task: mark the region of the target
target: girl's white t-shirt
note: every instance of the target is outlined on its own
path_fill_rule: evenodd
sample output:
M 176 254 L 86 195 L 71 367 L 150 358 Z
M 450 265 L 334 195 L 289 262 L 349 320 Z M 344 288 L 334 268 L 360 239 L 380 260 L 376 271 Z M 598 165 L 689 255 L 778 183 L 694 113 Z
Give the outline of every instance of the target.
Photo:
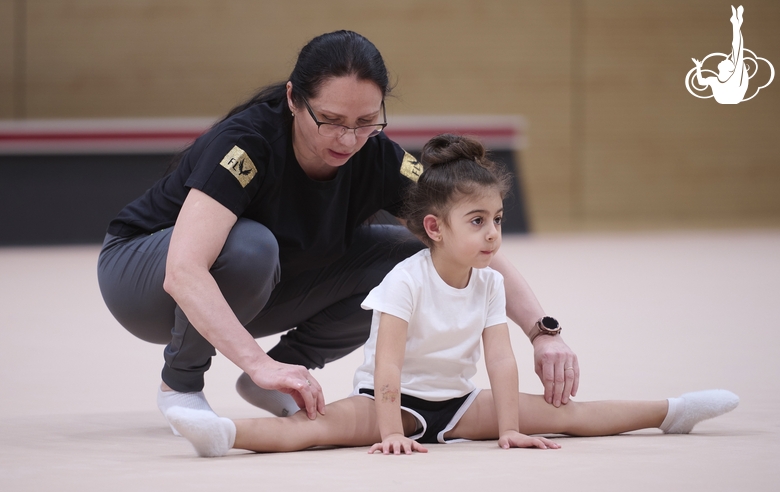
M 407 340 L 401 376 L 401 393 L 431 401 L 440 401 L 464 396 L 476 388 L 470 380 L 475 373 L 480 354 L 481 335 L 485 328 L 506 322 L 505 306 L 506 302 L 502 275 L 491 268 L 473 269 L 467 286 L 462 289 L 452 287 L 444 282 L 435 270 L 428 248 L 399 263 L 367 297 L 361 305 L 364 310 L 374 309 L 370 335 L 364 349 L 365 359 L 354 375 L 354 395 L 362 388 L 373 389 L 376 345 L 381 312 L 398 317 L 408 322 Z

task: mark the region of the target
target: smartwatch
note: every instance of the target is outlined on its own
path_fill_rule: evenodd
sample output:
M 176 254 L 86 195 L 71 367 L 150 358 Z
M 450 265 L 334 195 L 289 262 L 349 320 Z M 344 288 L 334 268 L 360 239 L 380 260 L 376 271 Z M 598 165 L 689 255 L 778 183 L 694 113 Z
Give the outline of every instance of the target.
M 540 335 L 556 336 L 560 334 L 562 328 L 559 323 L 555 318 L 548 316 L 544 316 L 537 321 L 531 331 L 529 336 L 531 343 Z

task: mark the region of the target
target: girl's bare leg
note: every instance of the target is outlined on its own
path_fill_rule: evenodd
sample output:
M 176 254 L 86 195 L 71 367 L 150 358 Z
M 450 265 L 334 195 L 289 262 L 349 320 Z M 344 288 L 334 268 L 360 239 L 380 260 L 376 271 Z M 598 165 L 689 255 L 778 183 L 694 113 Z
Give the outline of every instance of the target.
M 645 428 L 658 428 L 666 416 L 668 408 L 668 400 L 652 401 L 628 401 L 570 402 L 557 408 L 546 403 L 541 395 L 531 395 L 520 393 L 519 418 L 519 431 L 524 434 L 565 434 L 575 436 L 597 436 L 612 435 Z M 498 424 L 491 390 L 483 390 L 458 424 L 445 437 L 457 437 L 475 440 L 498 439 Z
M 612 435 L 647 428 L 661 428 L 664 433 L 689 433 L 698 422 L 727 413 L 738 406 L 739 397 L 730 391 L 718 389 L 685 393 L 679 397 L 656 401 L 625 401 L 571 402 L 558 408 L 548 404 L 539 396 L 520 393 L 519 412 L 519 432 L 526 434 L 566 434 L 574 436 L 595 436 Z M 458 424 L 445 436 L 472 439 L 497 439 L 498 426 L 492 392 L 488 390 L 480 393 L 475 401 Z
M 316 420 L 309 420 L 304 412 L 299 412 L 291 417 L 246 419 L 233 421 L 219 417 L 211 411 L 177 407 L 168 410 L 166 416 L 171 423 L 193 446 L 199 456 L 207 457 L 224 456 L 231 447 L 261 452 L 283 452 L 300 450 L 316 446 L 367 446 L 381 441 L 375 414 L 374 400 L 367 397 L 355 396 L 327 405 L 325 415 L 319 415 Z M 416 426 L 416 420 L 409 414 L 402 412 L 402 422 L 405 433 L 412 433 Z
M 560 408 L 551 407 L 556 411 L 552 412 L 546 407 L 550 407 L 543 399 L 532 395 L 525 395 L 521 400 L 521 407 L 527 416 L 521 419 L 521 429 L 527 429 L 530 434 L 545 433 L 558 433 L 576 436 L 598 436 L 613 435 L 648 428 L 658 428 L 665 418 L 668 408 L 668 400 L 650 401 L 622 401 L 618 400 L 589 402 L 570 402 L 576 404 L 570 408 L 563 408 L 564 412 L 559 412 Z
M 316 446 L 366 446 L 381 441 L 375 414 L 374 400 L 366 397 L 354 396 L 326 406 L 326 414 L 312 421 L 300 412 L 291 417 L 250 419 L 234 421 L 219 417 L 210 411 L 176 407 L 169 409 L 166 416 L 178 431 L 191 442 L 200 456 L 222 456 L 232 447 L 262 452 L 280 452 L 300 450 Z M 726 390 L 709 390 L 685 394 L 668 400 L 650 401 L 630 401 L 570 402 L 557 408 L 546 403 L 541 395 L 519 394 L 518 423 L 522 434 L 566 434 L 574 436 L 595 436 L 612 435 L 647 428 L 662 428 L 665 433 L 689 433 L 700 420 L 716 417 L 734 409 L 739 403 L 738 396 Z M 445 437 L 485 440 L 498 438 L 498 424 L 492 392 L 486 389 L 480 393 L 459 422 Z M 410 435 L 414 431 L 417 421 L 410 415 L 402 411 L 402 421 L 405 434 Z
M 330 445 L 357 446 L 374 444 L 379 436 L 376 420 L 373 400 L 366 397 L 352 397 L 327 405 L 325 415 L 318 415 L 315 420 L 309 420 L 304 412 L 299 412 L 289 417 L 279 418 L 263 418 L 235 420 L 237 432 L 234 448 L 263 452 L 280 452 L 300 450 L 319 445 Z

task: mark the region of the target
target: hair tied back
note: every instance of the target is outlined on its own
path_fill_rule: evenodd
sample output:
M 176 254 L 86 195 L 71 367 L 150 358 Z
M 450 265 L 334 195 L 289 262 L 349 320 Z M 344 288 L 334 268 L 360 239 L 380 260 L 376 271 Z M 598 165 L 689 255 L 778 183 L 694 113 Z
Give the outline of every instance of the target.
M 474 161 L 481 164 L 487 155 L 484 146 L 476 139 L 472 137 L 449 134 L 441 134 L 428 141 L 424 146 L 421 153 L 421 161 L 425 167 L 429 166 L 434 167 L 444 165 L 462 160 Z

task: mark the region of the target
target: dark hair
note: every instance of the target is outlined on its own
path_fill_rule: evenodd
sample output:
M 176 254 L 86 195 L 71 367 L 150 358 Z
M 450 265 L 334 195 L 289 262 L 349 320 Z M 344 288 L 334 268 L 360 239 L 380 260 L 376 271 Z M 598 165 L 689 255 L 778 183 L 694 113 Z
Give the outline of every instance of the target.
M 415 186 L 410 187 L 406 195 L 402 216 L 407 222 L 408 229 L 423 240 L 428 248 L 433 245 L 424 228 L 423 220 L 426 215 L 431 214 L 441 217 L 446 223 L 448 213 L 454 201 L 462 197 L 489 190 L 497 190 L 503 200 L 511 186 L 511 176 L 504 168 L 488 158 L 484 146 L 474 137 L 442 134 L 429 140 L 423 147 L 420 161 L 424 169 Z
M 288 79 L 292 84 L 292 101 L 297 106 L 302 105 L 302 98 L 311 99 L 316 98 L 322 85 L 330 78 L 355 75 L 359 80 L 372 81 L 378 86 L 384 99 L 391 91 L 387 69 L 380 53 L 373 43 L 361 35 L 352 31 L 341 30 L 320 35 L 309 41 L 299 52 L 295 66 Z M 265 103 L 279 103 L 286 98 L 286 81 L 272 84 L 262 88 L 249 99 L 233 108 L 213 126 L 218 125 L 230 117 L 253 106 Z M 183 156 L 189 149 L 189 147 L 177 155 L 169 167 L 169 173 L 177 166 Z M 291 117 L 289 111 L 284 111 L 283 116 L 287 123 Z
M 299 52 L 296 63 L 288 79 L 292 84 L 292 102 L 297 106 L 302 104 L 301 98 L 311 99 L 316 98 L 323 83 L 332 78 L 337 77 L 354 75 L 360 80 L 372 81 L 380 88 L 384 99 L 390 91 L 388 72 L 380 52 L 368 39 L 353 31 L 341 30 L 320 35 L 309 41 Z M 267 102 L 278 102 L 286 98 L 286 81 L 264 87 L 248 100 L 232 109 L 221 121 L 252 106 Z
M 295 66 L 289 78 L 293 86 L 292 99 L 296 106 L 301 104 L 301 96 L 308 99 L 316 97 L 321 86 L 326 80 L 335 77 L 355 75 L 359 80 L 372 81 L 378 86 L 384 99 L 390 91 L 388 72 L 380 52 L 368 39 L 352 31 L 341 30 L 321 35 L 313 39 L 301 49 Z

